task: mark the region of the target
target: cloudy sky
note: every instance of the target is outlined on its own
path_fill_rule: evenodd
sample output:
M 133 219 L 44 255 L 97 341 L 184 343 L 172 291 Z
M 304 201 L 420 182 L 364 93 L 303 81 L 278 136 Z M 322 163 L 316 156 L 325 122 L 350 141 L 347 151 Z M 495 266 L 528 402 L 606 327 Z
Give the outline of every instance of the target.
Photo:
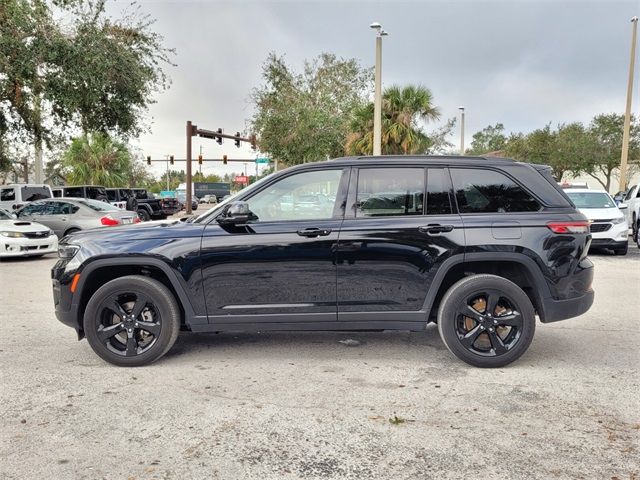
M 376 20 L 391 34 L 383 40 L 383 85 L 418 83 L 430 88 L 444 119 L 457 115 L 460 104 L 466 107 L 467 146 L 473 133 L 487 125 L 502 122 L 508 131 L 529 131 L 549 123 L 587 121 L 598 112 L 624 112 L 631 33 L 630 17 L 640 14 L 640 1 L 518 1 L 467 0 L 463 1 L 241 1 L 141 1 L 142 10 L 156 19 L 155 29 L 164 36 L 166 46 L 176 49 L 175 66 L 166 69 L 173 82 L 170 89 L 156 98 L 157 102 L 149 111 L 152 131 L 137 141 L 142 153 L 158 158 L 170 153 L 184 159 L 185 151 L 184 131 L 186 119 L 208 129 L 224 128 L 227 133 L 243 130 L 253 111 L 248 94 L 261 83 L 261 66 L 270 51 L 285 55 L 286 61 L 298 71 L 304 60 L 329 51 L 345 58 L 355 58 L 365 66 L 374 65 L 374 33 L 367 25 Z M 202 145 L 205 157 L 247 158 L 253 155 L 249 149 L 238 149 L 228 140 L 221 147 L 213 141 L 194 138 L 194 152 Z M 111 1 L 108 11 L 117 17 L 131 2 Z M 205 167 L 204 172 L 239 171 L 241 164 L 234 167 Z M 633 110 L 638 112 L 640 94 L 636 80 Z M 459 143 L 457 131 L 452 141 Z

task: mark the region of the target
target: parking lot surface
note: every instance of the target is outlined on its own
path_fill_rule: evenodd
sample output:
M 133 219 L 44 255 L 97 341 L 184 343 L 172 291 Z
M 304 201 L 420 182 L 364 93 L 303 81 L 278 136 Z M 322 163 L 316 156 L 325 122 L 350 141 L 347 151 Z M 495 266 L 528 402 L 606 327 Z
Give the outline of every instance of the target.
M 502 369 L 482 370 L 465 365 L 446 350 L 434 325 L 419 333 L 346 333 L 182 334 L 173 349 L 155 365 L 135 369 L 117 368 L 96 357 L 86 341 L 76 342 L 75 332 L 55 320 L 49 274 L 55 257 L 0 262 L 0 479 L 283 479 L 382 478 L 405 479 L 454 478 L 577 478 L 640 479 L 640 250 L 632 244 L 628 255 L 620 258 L 604 252 L 594 253 L 596 302 L 590 311 L 579 318 L 548 325 L 539 324 L 530 350 L 517 362 Z

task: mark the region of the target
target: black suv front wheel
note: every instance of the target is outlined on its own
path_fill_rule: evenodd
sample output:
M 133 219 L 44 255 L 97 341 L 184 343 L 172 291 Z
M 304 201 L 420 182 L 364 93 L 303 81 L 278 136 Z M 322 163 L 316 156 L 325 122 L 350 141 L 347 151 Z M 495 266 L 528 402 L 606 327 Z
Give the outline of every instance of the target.
M 84 331 L 87 339 L 95 353 L 108 362 L 121 366 L 140 366 L 148 364 L 162 357 L 173 345 L 179 333 L 181 316 L 179 308 L 171 291 L 159 281 L 143 276 L 134 275 L 122 277 L 109 281 L 95 292 L 88 302 L 84 317 Z
M 467 277 L 454 284 L 444 295 L 438 313 L 438 325 L 440 336 L 449 350 L 460 359 L 474 366 L 492 368 L 504 366 L 518 359 L 527 349 L 532 341 L 535 329 L 535 313 L 532 303 L 522 289 L 507 279 L 493 275 L 481 274 Z

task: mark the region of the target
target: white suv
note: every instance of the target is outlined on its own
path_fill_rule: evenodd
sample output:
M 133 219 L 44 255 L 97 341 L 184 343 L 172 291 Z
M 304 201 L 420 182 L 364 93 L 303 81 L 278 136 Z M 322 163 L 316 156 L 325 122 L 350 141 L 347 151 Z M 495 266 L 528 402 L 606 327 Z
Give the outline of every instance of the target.
M 49 185 L 43 184 L 10 184 L 0 186 L 0 207 L 10 211 L 19 209 L 27 203 L 32 201 L 50 198 L 53 197 L 52 191 Z
M 608 248 L 613 250 L 616 255 L 626 255 L 628 248 L 628 224 L 624 214 L 609 194 L 605 190 L 570 189 L 565 191 L 577 208 L 591 221 L 590 230 L 592 237 L 591 246 Z
M 632 231 L 633 239 L 640 243 L 640 235 L 638 235 L 638 225 L 640 221 L 640 184 L 630 187 L 622 201 L 627 207 L 625 215 Z

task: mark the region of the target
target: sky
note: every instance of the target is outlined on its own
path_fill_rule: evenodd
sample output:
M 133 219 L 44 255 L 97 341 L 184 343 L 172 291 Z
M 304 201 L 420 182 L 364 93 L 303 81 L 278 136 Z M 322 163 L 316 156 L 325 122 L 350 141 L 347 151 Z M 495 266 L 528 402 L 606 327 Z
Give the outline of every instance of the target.
M 465 144 L 469 146 L 472 134 L 488 125 L 502 122 L 506 130 L 527 132 L 545 125 L 581 121 L 586 123 L 598 113 L 624 112 L 630 54 L 632 16 L 640 14 L 640 0 L 622 1 L 519 1 L 468 0 L 464 1 L 269 1 L 217 1 L 141 0 L 140 10 L 157 20 L 153 28 L 164 37 L 164 46 L 175 49 L 174 64 L 165 68 L 173 83 L 169 89 L 157 96 L 148 113 L 149 132 L 133 142 L 143 155 L 161 159 L 167 154 L 185 158 L 185 123 L 188 119 L 200 127 L 213 130 L 223 128 L 226 134 L 244 130 L 252 115 L 251 90 L 262 85 L 261 66 L 271 51 L 283 56 L 292 69 L 299 71 L 305 61 L 327 51 L 340 57 L 356 59 L 368 68 L 375 63 L 375 32 L 368 27 L 373 21 L 381 23 L 389 35 L 383 39 L 382 86 L 416 84 L 429 88 L 442 115 L 440 120 L 425 127 L 434 130 L 465 107 Z M 201 145 L 205 158 L 254 158 L 256 154 L 246 147 L 238 149 L 228 139 L 221 147 L 214 141 L 195 137 L 192 145 L 196 156 Z M 107 11 L 116 18 L 129 9 L 130 1 L 111 0 Z M 203 173 L 223 173 L 244 170 L 242 163 L 225 166 L 204 166 Z M 638 61 L 632 110 L 637 113 L 640 102 Z M 459 130 L 449 139 L 459 148 Z M 160 174 L 165 167 L 157 164 L 153 173 Z M 256 168 L 249 164 L 249 174 Z

